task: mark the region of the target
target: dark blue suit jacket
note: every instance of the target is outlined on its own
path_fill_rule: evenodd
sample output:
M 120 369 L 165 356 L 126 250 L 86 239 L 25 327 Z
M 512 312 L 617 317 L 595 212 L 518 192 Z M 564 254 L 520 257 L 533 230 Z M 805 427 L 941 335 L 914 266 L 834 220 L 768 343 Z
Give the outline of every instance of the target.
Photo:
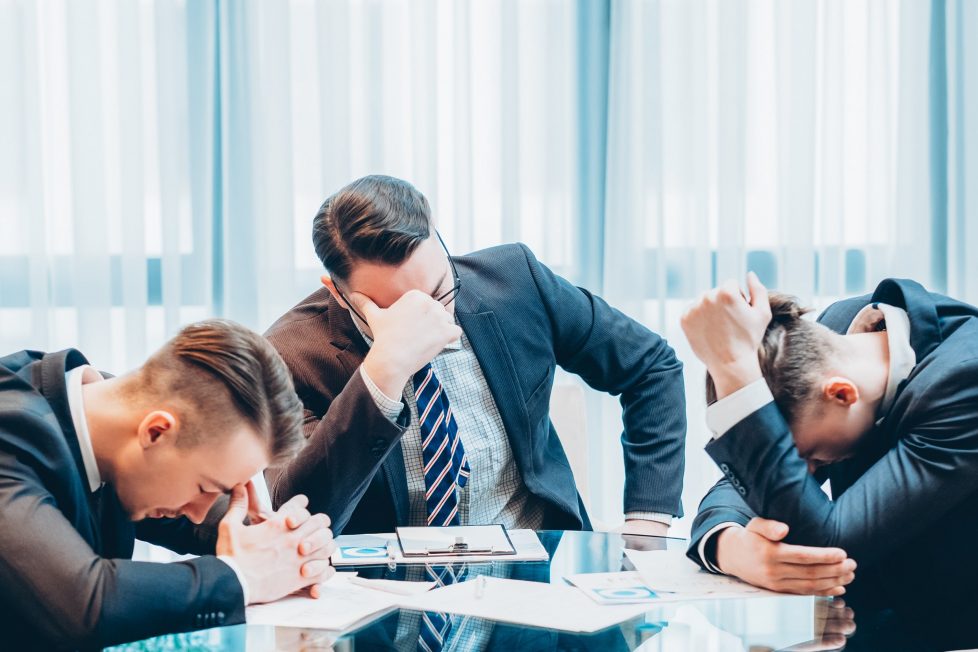
M 2 649 L 56 649 L 100 646 L 168 633 L 245 621 L 242 588 L 231 568 L 211 555 L 173 564 L 130 561 L 136 536 L 183 553 L 213 554 L 215 537 L 205 536 L 186 519 L 154 520 L 131 523 L 109 484 L 91 494 L 68 404 L 65 371 L 87 363 L 77 350 L 49 354 L 26 351 L 0 358 L 0 640 Z
M 818 321 L 843 334 L 859 311 L 873 301 L 905 308 L 909 315 L 911 341 L 918 363 L 902 384 L 882 424 L 868 433 L 853 458 L 825 467 L 813 478 L 794 447 L 787 424 L 773 402 L 760 409 L 707 446 L 707 451 L 727 475 L 702 501 L 693 529 L 690 557 L 699 562 L 697 549 L 700 538 L 712 527 L 726 520 L 746 524 L 755 514 L 785 522 L 791 527 L 787 541 L 808 546 L 840 546 L 859 563 L 858 577 L 875 579 L 903 596 L 939 590 L 945 594 L 972 593 L 978 572 L 971 561 L 978 536 L 978 308 L 926 291 L 916 281 L 887 279 L 871 294 L 830 305 Z M 835 499 L 829 499 L 819 487 L 827 476 Z
M 527 489 L 545 503 L 544 529 L 581 529 L 590 527 L 566 456 L 549 417 L 549 404 L 556 366 L 578 374 L 592 387 L 621 397 L 625 430 L 622 436 L 626 473 L 624 510 L 680 514 L 685 432 L 685 404 L 681 364 L 664 340 L 595 296 L 550 272 L 524 245 L 506 245 L 454 258 L 463 284 L 456 300 L 456 318 L 470 341 L 498 408 L 517 464 Z M 328 513 L 337 532 L 382 532 L 407 523 L 408 501 L 405 471 L 399 440 L 407 425 L 407 408 L 395 424 L 381 415 L 357 371 L 368 349 L 346 310 L 321 288 L 279 319 L 266 334 L 288 365 L 306 410 L 306 447 L 290 465 L 266 473 L 275 505 L 300 492 L 310 497 L 310 510 Z

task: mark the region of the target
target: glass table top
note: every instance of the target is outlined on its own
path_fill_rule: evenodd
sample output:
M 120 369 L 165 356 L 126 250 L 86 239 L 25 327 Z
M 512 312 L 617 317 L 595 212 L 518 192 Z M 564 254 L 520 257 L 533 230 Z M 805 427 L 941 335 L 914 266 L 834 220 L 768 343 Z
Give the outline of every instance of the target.
M 721 652 L 783 650 L 814 652 L 821 650 L 922 650 L 957 649 L 978 645 L 978 628 L 974 609 L 958 604 L 945 609 L 927 609 L 928 618 L 914 618 L 918 610 L 911 603 L 908 609 L 861 608 L 856 602 L 799 596 L 706 600 L 656 605 L 643 614 L 594 634 L 578 634 L 463 617 L 451 630 L 442 650 L 581 650 L 663 652 L 675 650 L 700 650 Z M 250 625 L 240 625 L 162 636 L 108 649 L 116 651 L 197 650 L 243 650 L 250 652 L 273 650 L 398 650 L 414 652 L 417 648 L 421 613 L 403 609 L 392 611 L 349 632 Z M 564 576 L 579 573 L 634 570 L 623 550 L 686 549 L 686 541 L 679 539 L 624 535 L 613 533 L 541 531 L 537 534 L 552 556 L 549 562 L 499 562 L 472 565 L 464 580 L 469 581 L 481 574 L 532 581 L 564 583 Z M 384 567 L 354 567 L 362 576 L 404 579 L 412 567 L 403 565 L 392 571 Z M 934 613 L 947 617 L 934 621 Z

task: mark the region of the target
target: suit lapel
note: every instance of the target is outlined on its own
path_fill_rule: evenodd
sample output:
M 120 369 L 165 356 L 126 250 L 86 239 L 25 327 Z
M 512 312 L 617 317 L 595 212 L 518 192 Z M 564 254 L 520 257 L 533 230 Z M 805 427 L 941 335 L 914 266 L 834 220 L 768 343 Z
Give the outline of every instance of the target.
M 528 439 L 525 435 L 529 429 L 529 419 L 525 401 L 514 362 L 494 312 L 484 305 L 470 286 L 464 286 L 457 299 L 456 316 L 472 347 L 500 413 L 516 461 L 524 477 L 531 470 L 528 462 L 531 458 Z
M 348 311 L 331 296 L 328 300 L 328 320 L 329 340 L 335 348 L 337 360 L 343 368 L 345 373 L 344 378 L 351 378 L 358 370 L 369 349 L 365 341 L 357 329 Z M 409 507 L 406 473 L 401 445 L 398 441 L 393 447 L 382 464 L 382 473 L 387 483 L 393 504 L 397 523 L 407 523 Z
M 100 518 L 97 512 L 97 498 L 89 493 L 90 489 L 77 435 L 71 415 L 66 384 L 66 373 L 72 369 L 89 363 L 81 353 L 73 349 L 45 355 L 41 362 L 41 384 L 40 391 L 51 407 L 57 419 L 69 450 L 82 487 L 82 492 L 87 498 L 88 515 L 87 522 L 89 527 L 88 531 L 79 530 L 80 534 L 87 539 L 94 550 L 101 551 L 103 544 L 101 535 Z M 76 529 L 81 525 L 81 521 L 75 521 Z

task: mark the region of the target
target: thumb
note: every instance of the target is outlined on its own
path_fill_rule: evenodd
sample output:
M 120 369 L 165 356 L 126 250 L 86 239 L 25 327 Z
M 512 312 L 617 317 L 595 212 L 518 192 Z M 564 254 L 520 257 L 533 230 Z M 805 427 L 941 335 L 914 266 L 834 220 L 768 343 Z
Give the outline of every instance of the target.
M 747 282 L 750 293 L 750 305 L 756 308 L 760 306 L 765 308 L 769 307 L 769 300 L 767 288 L 761 282 L 755 272 L 752 271 L 748 273 Z
M 750 521 L 746 527 L 747 531 L 757 534 L 771 541 L 775 542 L 780 541 L 786 537 L 789 530 L 787 524 L 778 521 L 755 517 Z
M 232 488 L 230 499 L 229 507 L 221 522 L 227 522 L 233 524 L 241 524 L 248 514 L 249 502 L 248 492 L 244 485 L 238 484 Z
M 381 310 L 370 297 L 358 292 L 354 292 L 349 295 L 349 300 L 353 307 L 369 321 Z

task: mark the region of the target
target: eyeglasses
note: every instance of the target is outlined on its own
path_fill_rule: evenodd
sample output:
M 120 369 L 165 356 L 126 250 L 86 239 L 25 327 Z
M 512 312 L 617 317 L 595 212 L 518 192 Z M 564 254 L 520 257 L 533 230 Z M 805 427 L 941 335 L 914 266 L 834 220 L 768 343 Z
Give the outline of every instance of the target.
M 461 280 L 454 262 L 440 234 L 436 229 L 435 234 L 445 253 L 450 265 L 453 276 L 453 286 L 441 296 L 435 298 L 435 300 L 447 307 L 456 299 L 461 287 Z M 360 314 L 341 290 L 336 286 L 337 292 L 350 310 L 363 324 L 368 324 L 367 320 Z

